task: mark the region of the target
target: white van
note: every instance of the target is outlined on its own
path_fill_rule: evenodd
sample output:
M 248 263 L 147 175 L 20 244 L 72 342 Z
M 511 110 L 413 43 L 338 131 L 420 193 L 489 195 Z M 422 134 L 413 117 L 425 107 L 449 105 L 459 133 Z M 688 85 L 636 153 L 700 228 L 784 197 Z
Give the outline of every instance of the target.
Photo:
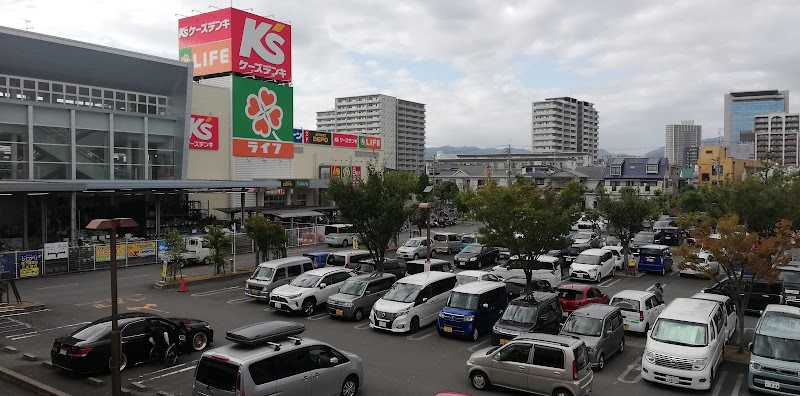
M 363 259 L 371 258 L 371 254 L 366 250 L 350 250 L 348 251 L 340 251 L 329 254 L 326 262 L 326 266 L 337 266 L 351 269 L 355 269 L 359 261 Z
M 386 330 L 394 332 L 415 332 L 420 328 L 437 320 L 439 312 L 446 304 L 452 290 L 456 286 L 457 280 L 455 273 L 431 271 L 408 276 L 398 280 L 386 294 L 374 304 L 369 319 L 371 328 Z
M 686 298 L 676 298 L 664 309 L 647 337 L 646 347 L 642 359 L 641 377 L 648 381 L 679 387 L 702 390 L 710 389 L 718 368 L 722 362 L 725 340 L 723 326 L 722 306 L 717 302 Z
M 558 287 L 562 282 L 562 267 L 563 260 L 557 257 L 546 255 L 539 255 L 536 261 L 532 265 L 533 269 L 532 274 L 532 280 L 542 280 L 547 281 L 552 288 Z M 491 270 L 493 274 L 503 279 L 509 279 L 515 277 L 525 277 L 523 267 L 524 263 L 519 260 L 519 256 L 512 256 L 506 263 L 495 266 Z
M 714 301 L 720 303 L 723 309 L 725 340 L 727 342 L 728 342 L 737 328 L 738 322 L 738 317 L 735 304 L 729 296 L 711 293 L 697 293 L 690 298 L 695 299 Z
M 436 253 L 441 253 L 452 254 L 461 250 L 461 235 L 456 233 L 448 232 L 441 232 L 433 235 L 432 240 L 433 238 L 434 243 L 433 247 L 434 247 Z
M 337 245 L 342 247 L 349 246 L 358 239 L 357 233 L 352 230 L 352 224 L 333 224 L 325 226 L 324 232 L 325 238 L 325 243 L 331 246 Z
M 268 301 L 270 296 L 271 291 L 278 287 L 289 283 L 296 277 L 303 273 L 314 269 L 312 260 L 308 257 L 301 256 L 297 257 L 289 257 L 261 263 L 246 282 L 244 289 L 247 296 Z

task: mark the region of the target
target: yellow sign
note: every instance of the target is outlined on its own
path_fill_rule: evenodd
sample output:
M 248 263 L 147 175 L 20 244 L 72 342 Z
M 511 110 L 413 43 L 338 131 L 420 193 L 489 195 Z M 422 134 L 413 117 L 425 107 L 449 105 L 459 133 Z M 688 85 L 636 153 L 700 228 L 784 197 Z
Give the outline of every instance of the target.
M 353 241 L 353 249 L 356 250 L 358 249 L 358 242 L 355 238 Z
M 95 262 L 110 262 L 110 245 L 95 245 Z M 118 244 L 116 247 L 117 252 L 116 253 L 117 260 L 126 260 L 126 244 Z
M 19 254 L 19 276 L 23 277 L 40 276 L 40 265 L 42 260 L 42 256 L 41 252 L 31 252 L 29 253 Z
M 154 241 L 149 242 L 127 243 L 127 255 L 129 258 L 142 257 L 155 256 L 156 252 L 156 244 L 157 243 Z

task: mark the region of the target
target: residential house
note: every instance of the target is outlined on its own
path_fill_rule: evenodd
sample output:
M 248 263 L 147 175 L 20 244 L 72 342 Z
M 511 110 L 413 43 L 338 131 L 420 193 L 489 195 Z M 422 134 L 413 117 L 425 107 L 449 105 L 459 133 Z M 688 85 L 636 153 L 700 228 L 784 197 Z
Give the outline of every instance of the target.
M 762 166 L 759 160 L 733 158 L 728 146 L 702 146 L 700 150 L 698 161 L 698 186 L 714 185 L 727 179 L 734 180 L 741 180 L 750 174 L 754 174 L 755 171 Z
M 670 167 L 666 158 L 613 158 L 606 166 L 603 173 L 605 192 L 614 196 L 623 187 L 632 187 L 641 195 L 654 195 L 656 191 L 662 191 L 667 194 L 673 194 L 677 192 L 679 187 L 678 176 L 678 169 Z

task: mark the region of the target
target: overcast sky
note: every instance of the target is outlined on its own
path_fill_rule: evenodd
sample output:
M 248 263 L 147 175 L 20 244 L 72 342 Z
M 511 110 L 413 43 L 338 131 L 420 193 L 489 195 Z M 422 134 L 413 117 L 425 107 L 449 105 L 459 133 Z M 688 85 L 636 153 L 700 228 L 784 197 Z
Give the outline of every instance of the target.
M 530 149 L 531 102 L 553 96 L 571 96 L 594 103 L 600 114 L 600 147 L 613 152 L 641 153 L 664 145 L 664 124 L 693 119 L 702 125 L 704 138 L 715 137 L 722 126 L 724 93 L 734 90 L 785 89 L 800 93 L 800 53 L 795 42 L 800 36 L 800 1 L 708 0 L 669 1 L 449 0 L 322 0 L 236 1 L 234 5 L 293 25 L 294 126 L 314 129 L 316 111 L 332 109 L 335 97 L 381 93 L 427 104 L 427 146 L 468 145 L 491 147 L 507 144 Z M 0 0 L 0 25 L 24 29 L 27 18 L 37 32 L 138 51 L 177 59 L 177 14 L 191 15 L 212 10 L 209 6 L 227 7 L 230 2 L 206 0 L 156 1 Z

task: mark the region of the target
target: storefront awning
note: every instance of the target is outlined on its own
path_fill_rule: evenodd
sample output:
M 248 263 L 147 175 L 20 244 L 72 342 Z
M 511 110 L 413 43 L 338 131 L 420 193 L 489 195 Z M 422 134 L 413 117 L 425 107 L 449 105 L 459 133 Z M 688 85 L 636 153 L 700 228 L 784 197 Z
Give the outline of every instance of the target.
M 324 216 L 323 213 L 312 210 L 283 210 L 285 211 L 277 210 L 265 210 L 261 213 L 263 213 L 286 219 L 290 218 L 307 217 L 311 217 Z

